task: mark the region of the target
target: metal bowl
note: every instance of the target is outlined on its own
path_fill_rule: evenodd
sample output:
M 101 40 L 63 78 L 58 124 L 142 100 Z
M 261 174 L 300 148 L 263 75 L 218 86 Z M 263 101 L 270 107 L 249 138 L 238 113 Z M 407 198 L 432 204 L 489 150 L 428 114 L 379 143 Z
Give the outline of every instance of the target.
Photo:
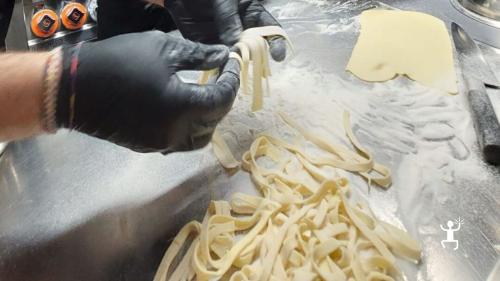
M 500 21 L 500 0 L 458 0 L 465 8 L 478 14 L 485 17 L 496 20 Z
M 494 28 L 499 31 L 500 27 L 500 0 L 449 0 L 453 7 L 461 13 L 472 19 L 476 20 L 476 21 Z M 491 41 L 486 40 L 487 43 L 494 46 L 498 46 L 498 44 L 489 42 Z M 494 38 L 493 42 L 498 42 Z

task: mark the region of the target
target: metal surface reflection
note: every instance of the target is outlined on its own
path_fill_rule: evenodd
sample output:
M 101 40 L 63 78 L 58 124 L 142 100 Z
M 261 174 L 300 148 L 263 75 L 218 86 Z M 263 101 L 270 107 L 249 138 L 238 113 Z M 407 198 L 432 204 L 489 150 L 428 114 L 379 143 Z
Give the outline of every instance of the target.
M 0 142 L 0 157 L 2 155 L 7 144 L 8 143 L 4 143 Z
M 111 144 L 76 133 L 62 132 L 56 135 L 37 138 L 12 144 L 2 158 L 0 166 L 1 175 L 0 186 L 0 280 L 149 280 L 167 243 L 164 238 L 175 232 L 184 222 L 202 215 L 211 196 L 224 196 L 209 188 L 215 171 L 219 168 L 215 161 L 205 161 L 207 153 L 202 151 L 168 156 L 138 154 Z
M 466 8 L 479 14 L 480 15 L 499 21 L 500 21 L 500 1 L 496 0 L 459 0 L 462 5 Z
M 452 6 L 463 14 L 472 19 L 473 19 L 479 23 L 485 24 L 495 28 L 500 29 L 500 20 L 495 18 L 495 14 L 489 14 L 487 9 L 485 13 L 484 7 L 479 9 L 476 7 L 482 7 L 475 4 L 466 3 L 461 0 L 450 0 L 450 4 L 454 5 Z

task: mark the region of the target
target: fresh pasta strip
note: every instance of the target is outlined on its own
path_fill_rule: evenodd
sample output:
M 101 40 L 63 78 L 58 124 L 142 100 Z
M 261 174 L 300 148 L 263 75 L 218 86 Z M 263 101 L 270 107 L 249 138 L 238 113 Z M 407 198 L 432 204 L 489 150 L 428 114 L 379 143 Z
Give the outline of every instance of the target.
M 207 84 L 210 78 L 218 75 L 218 71 L 219 72 L 217 68 L 213 69 L 204 71 L 203 70 L 198 80 L 198 84 L 203 85 L 203 84 Z
M 263 105 L 264 81 L 268 86 L 268 78 L 271 74 L 269 63 L 269 47 L 266 39 L 273 37 L 281 37 L 285 39 L 291 50 L 293 50 L 292 45 L 285 31 L 280 26 L 264 26 L 246 29 L 242 33 L 240 39 L 234 46 L 238 49 L 241 55 L 234 52 L 230 53 L 230 57 L 235 58 L 240 62 L 241 72 L 240 78 L 241 82 L 241 87 L 244 94 L 249 93 L 249 76 L 250 64 L 252 67 L 252 87 L 253 97 L 251 111 L 257 111 L 261 109 Z M 203 71 L 199 80 L 200 84 L 206 83 L 210 77 L 218 73 L 213 70 Z
M 369 151 L 362 146 L 351 131 L 348 116 L 344 118 L 345 133 L 356 151 L 352 151 L 345 147 L 331 144 L 325 139 L 319 138 L 299 127 L 288 117 L 287 122 L 324 151 L 325 157 L 317 159 L 307 154 L 301 147 L 267 136 L 258 137 L 243 156 L 242 166 L 250 175 L 262 195 L 234 194 L 230 202 L 220 201 L 212 202 L 202 223 L 191 222 L 182 229 L 167 251 L 155 277 L 155 281 L 166 280 L 178 281 L 195 280 L 265 281 L 270 280 L 364 280 L 369 281 L 382 280 L 389 281 L 399 279 L 402 275 L 396 265 L 395 255 L 418 262 L 421 254 L 420 245 L 404 231 L 376 218 L 365 204 L 351 204 L 348 199 L 349 185 L 347 179 L 326 172 L 322 169 L 325 165 L 359 174 L 373 171 L 380 172 Z M 186 253 L 172 271 L 173 262 L 189 235 L 195 236 Z M 387 172 L 385 181 L 390 181 L 390 172 Z M 260 160 L 264 158 L 268 160 L 264 166 Z M 289 163 L 295 163 L 292 169 Z
M 219 131 L 216 129 L 212 137 L 212 146 L 214 153 L 222 166 L 227 169 L 234 169 L 240 167 L 240 162 L 236 160 L 226 142 L 223 138 Z
M 239 43 L 235 46 L 239 48 L 241 53 L 246 49 L 248 49 L 250 55 L 247 61 L 248 57 L 242 57 L 244 63 L 242 67 L 242 73 L 241 77 L 242 81 L 249 81 L 248 72 L 250 61 L 252 62 L 253 72 L 253 85 L 252 89 L 253 93 L 252 111 L 257 111 L 261 109 L 263 105 L 263 82 L 266 78 L 266 86 L 267 84 L 267 79 L 271 74 L 269 63 L 269 47 L 266 38 L 271 37 L 281 37 L 285 39 L 291 49 L 293 49 L 292 45 L 285 31 L 280 26 L 267 26 L 263 27 L 251 28 L 244 31 L 241 36 Z M 241 48 L 244 44 L 243 51 Z M 249 84 L 245 82 L 241 84 Z M 244 89 L 245 92 L 248 89 Z
M 170 268 L 171 264 L 181 249 L 183 245 L 187 239 L 191 234 L 199 234 L 201 228 L 200 222 L 192 221 L 184 226 L 178 234 L 171 243 L 161 262 L 159 267 L 154 277 L 154 281 L 162 281 L 166 280 L 167 274 Z M 193 242 L 193 246 L 197 243 Z M 188 267 L 185 264 L 184 267 Z
M 236 160 L 227 143 L 222 136 L 216 128 L 212 137 L 212 148 L 216 157 L 221 165 L 225 168 L 229 170 L 235 169 L 240 166 L 240 162 Z M 213 76 L 218 75 L 218 69 L 213 69 L 211 70 L 203 71 L 199 78 L 198 83 L 202 85 L 208 83 L 209 79 Z M 230 57 L 238 60 L 241 66 L 243 63 L 239 55 L 231 51 Z
M 269 64 L 269 54 L 268 56 L 269 47 L 266 39 L 272 37 L 281 37 L 285 39 L 291 49 L 293 50 L 291 43 L 285 31 L 280 26 L 265 26 L 246 29 L 241 35 L 240 41 L 234 45 L 239 49 L 240 54 L 232 51 L 228 57 L 237 59 L 240 65 L 241 71 L 240 77 L 242 90 L 245 95 L 249 92 L 249 75 L 250 63 L 252 66 L 253 92 L 252 111 L 257 111 L 261 109 L 263 105 L 263 79 L 268 86 L 268 78 L 271 74 Z M 216 132 L 212 140 L 213 149 L 216 156 L 223 167 L 227 169 L 234 169 L 239 167 L 239 162 L 235 160 L 234 156 L 223 138 Z M 210 78 L 218 74 L 218 69 L 203 71 L 198 82 L 200 84 L 206 84 Z
M 391 173 L 388 168 L 378 163 L 374 162 L 372 155 L 367 149 L 362 146 L 352 132 L 350 121 L 350 116 L 348 111 L 344 111 L 344 129 L 349 140 L 358 153 L 356 153 L 341 145 L 334 145 L 325 139 L 308 131 L 301 127 L 292 119 L 283 113 L 279 114 L 285 122 L 302 134 L 305 138 L 324 150 L 331 153 L 335 158 L 328 160 L 323 160 L 316 164 L 329 165 L 349 171 L 353 172 L 357 172 L 370 183 L 373 182 L 382 187 L 387 188 L 391 185 Z M 370 175 L 371 170 L 380 175 L 378 178 Z M 303 151 L 297 151 L 298 154 L 304 155 Z

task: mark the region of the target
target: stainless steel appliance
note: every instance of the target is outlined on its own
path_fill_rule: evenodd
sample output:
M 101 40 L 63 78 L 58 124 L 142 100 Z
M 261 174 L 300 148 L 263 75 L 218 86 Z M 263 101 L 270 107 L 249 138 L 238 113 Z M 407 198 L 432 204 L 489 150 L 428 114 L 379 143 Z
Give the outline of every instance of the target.
M 32 51 L 43 50 L 49 50 L 64 44 L 71 44 L 80 42 L 93 40 L 97 38 L 96 7 L 97 9 L 96 0 L 83 0 L 73 1 L 51 0 L 15 0 L 14 8 L 5 43 L 7 51 L 13 51 L 28 50 Z M 84 25 L 73 30 L 66 29 L 61 24 L 53 35 L 43 38 L 39 38 L 33 34 L 31 26 L 32 17 L 36 11 L 41 8 L 47 8 L 51 10 L 56 14 L 60 15 L 63 8 L 66 4 L 75 2 L 81 4 L 87 7 L 88 17 Z M 8 144 L 0 142 L 0 157 Z
M 94 10 L 88 11 L 89 15 L 87 22 L 82 27 L 75 30 L 71 30 L 64 28 L 62 23 L 54 34 L 46 38 L 39 38 L 33 34 L 31 26 L 32 17 L 36 10 L 44 7 L 54 11 L 56 14 L 60 15 L 61 11 L 65 5 L 72 2 L 76 2 L 88 7 L 89 6 L 95 9 L 94 1 L 86 0 L 72 1 L 50 0 L 41 1 L 39 0 L 16 0 L 9 30 L 7 34 L 6 45 L 6 50 L 49 50 L 66 43 L 70 44 L 79 42 L 92 40 L 97 37 L 97 25 L 93 18 Z

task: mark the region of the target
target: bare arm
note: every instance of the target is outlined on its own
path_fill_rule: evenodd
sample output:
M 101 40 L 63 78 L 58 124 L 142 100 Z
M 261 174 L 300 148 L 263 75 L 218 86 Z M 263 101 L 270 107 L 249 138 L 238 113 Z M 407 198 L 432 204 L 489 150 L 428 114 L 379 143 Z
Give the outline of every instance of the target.
M 152 3 L 160 6 L 164 7 L 164 0 L 146 0 L 146 2 Z
M 13 53 L 0 55 L 0 141 L 19 139 L 28 137 L 39 134 L 43 132 L 41 124 L 42 97 L 44 89 L 44 72 L 45 66 L 49 53 Z

